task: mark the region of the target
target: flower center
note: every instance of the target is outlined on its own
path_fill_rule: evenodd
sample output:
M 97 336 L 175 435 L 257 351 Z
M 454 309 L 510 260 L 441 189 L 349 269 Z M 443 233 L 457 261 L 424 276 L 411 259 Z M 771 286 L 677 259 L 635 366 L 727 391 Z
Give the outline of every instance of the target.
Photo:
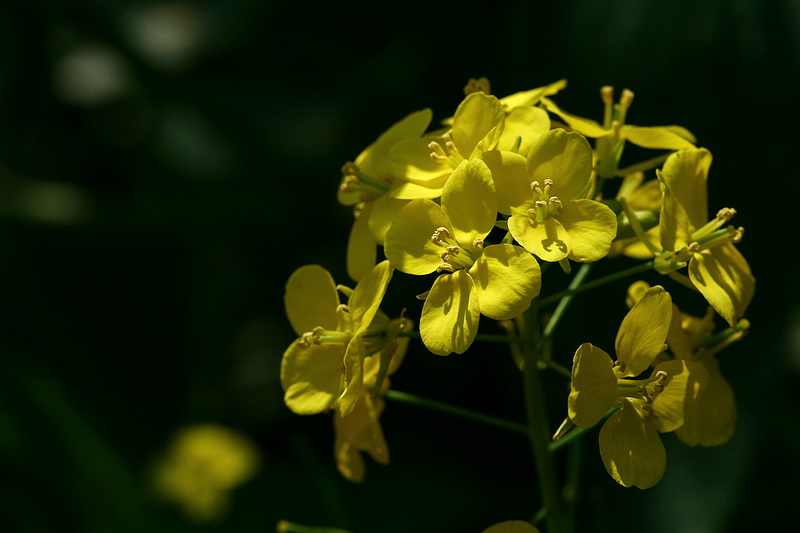
M 736 244 L 741 241 L 744 233 L 744 227 L 734 228 L 731 224 L 723 228 L 724 224 L 732 219 L 736 212 L 734 208 L 724 208 L 718 211 L 716 217 L 692 233 L 690 237 L 691 241 L 687 248 L 691 252 L 698 252 L 704 249 L 709 249 L 720 245 L 730 241 Z
M 454 170 L 465 158 L 459 152 L 449 133 L 445 134 L 429 143 L 427 147 L 431 150 L 430 157 L 434 162 L 442 164 L 447 164 Z
M 451 235 L 448 229 L 444 227 L 439 227 L 434 232 L 431 238 L 432 242 L 444 250 L 439 254 L 443 262 L 437 267 L 436 271 L 440 273 L 444 271 L 451 272 L 461 269 L 469 269 L 474 263 L 476 258 L 473 254 L 461 247 L 458 243 Z M 476 239 L 472 244 L 474 248 L 480 250 L 483 246 L 483 239 Z
M 536 222 L 541 222 L 555 216 L 563 210 L 563 204 L 559 198 L 550 194 L 553 187 L 553 181 L 550 179 L 545 179 L 543 188 L 538 181 L 531 182 L 530 187 L 533 194 L 533 208 L 528 209 L 527 214 Z
M 362 201 L 370 201 L 382 196 L 388 191 L 394 179 L 390 174 L 379 178 L 365 173 L 354 163 L 348 162 L 342 167 L 341 171 L 343 176 L 340 185 L 340 190 L 345 193 L 359 193 Z

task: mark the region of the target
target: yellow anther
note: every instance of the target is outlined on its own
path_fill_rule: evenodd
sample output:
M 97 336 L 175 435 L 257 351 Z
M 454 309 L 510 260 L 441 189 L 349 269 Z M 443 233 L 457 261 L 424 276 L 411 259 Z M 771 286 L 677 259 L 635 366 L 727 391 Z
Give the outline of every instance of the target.
M 433 141 L 428 144 L 428 147 L 431 151 L 430 156 L 433 161 L 439 163 L 443 163 L 447 162 L 448 157 L 441 145 L 437 142 Z
M 360 172 L 360 168 L 356 164 L 352 162 L 346 162 L 341 168 L 341 173 L 344 175 L 357 174 Z
M 444 271 L 450 272 L 454 272 L 454 269 L 452 265 L 446 262 L 443 263 L 437 266 L 436 273 L 440 273 Z
M 699 252 L 700 250 L 700 245 L 697 241 L 690 243 L 687 247 L 688 251 L 694 253 Z
M 446 249 L 447 252 L 453 255 L 458 255 L 460 252 L 460 248 L 457 246 L 448 246 Z
M 476 92 L 482 91 L 486 94 L 490 94 L 490 83 L 487 77 L 482 77 L 477 79 L 473 78 L 470 78 L 467 83 L 463 90 L 466 95 Z
M 741 242 L 745 230 L 741 226 L 735 229 L 731 227 L 728 228 L 731 233 L 731 242 L 737 244 Z
M 445 146 L 450 154 L 459 154 L 457 147 L 456 147 L 450 134 L 447 133 L 441 136 L 445 144 Z
M 632 103 L 634 96 L 633 92 L 626 88 L 622 92 L 620 99 L 620 106 L 625 109 L 629 108 Z
M 443 245 L 442 242 L 442 238 L 446 239 L 450 237 L 450 233 L 446 227 L 438 227 L 434 232 L 430 240 L 435 244 L 439 245 Z
M 473 242 L 472 244 L 475 249 L 480 250 L 482 249 L 484 244 L 484 240 L 479 238 L 476 238 Z
M 349 307 L 345 304 L 339 304 L 336 309 L 337 314 L 338 313 L 349 313 Z
M 720 220 L 729 221 L 736 214 L 736 210 L 733 208 L 727 208 L 727 207 L 719 210 L 716 216 L 716 218 Z
M 553 196 L 549 198 L 549 203 L 552 204 L 557 207 L 561 207 L 562 203 L 558 197 L 554 196 Z
M 613 92 L 614 90 L 612 86 L 603 86 L 600 90 L 601 98 L 604 104 L 609 105 L 613 103 Z

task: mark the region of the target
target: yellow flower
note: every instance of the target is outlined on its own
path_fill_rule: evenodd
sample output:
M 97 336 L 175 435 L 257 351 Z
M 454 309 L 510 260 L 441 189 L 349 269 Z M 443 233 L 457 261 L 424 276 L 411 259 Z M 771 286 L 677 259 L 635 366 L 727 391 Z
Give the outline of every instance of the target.
M 230 497 L 229 492 L 252 477 L 258 468 L 259 454 L 254 444 L 243 434 L 227 427 L 211 424 L 202 424 L 184 427 L 176 433 L 165 455 L 157 461 L 154 471 L 154 489 L 158 496 L 168 501 L 181 505 L 187 517 L 198 522 L 206 522 L 220 519 L 227 512 Z
M 670 352 L 678 359 L 698 362 L 704 366 L 708 375 L 708 384 L 697 398 L 688 397 L 684 407 L 684 424 L 675 431 L 680 440 L 691 446 L 717 446 L 726 443 L 733 435 L 738 416 L 738 412 L 732 388 L 720 372 L 719 363 L 715 354 L 731 343 L 743 337 L 749 324 L 741 320 L 735 331 L 729 331 L 721 336 L 714 336 L 714 309 L 709 307 L 705 317 L 699 318 L 682 312 L 673 304 L 672 319 L 667 337 Z M 646 282 L 640 281 L 631 285 L 628 292 L 630 301 L 636 301 L 648 287 Z
M 342 168 L 343 175 L 338 194 L 338 199 L 341 204 L 354 206 L 356 217 L 349 236 L 347 255 L 348 275 L 357 282 L 376 264 L 376 246 L 384 242 L 386 232 L 395 214 L 406 202 L 392 197 L 389 192 L 402 184 L 406 177 L 397 171 L 397 167 L 391 164 L 389 155 L 393 146 L 404 139 L 418 139 L 429 125 L 432 117 L 431 109 L 424 109 L 410 114 L 380 135 L 377 140 L 360 153 L 354 162 L 346 163 Z
M 605 351 L 588 343 L 581 345 L 574 356 L 570 394 L 568 400 L 568 416 L 575 425 L 586 428 L 597 424 L 611 407 L 618 408 L 604 424 L 599 435 L 600 453 L 605 466 L 612 478 L 623 486 L 652 487 L 662 478 L 666 464 L 666 453 L 658 433 L 677 430 L 684 422 L 683 406 L 687 399 L 696 397 L 706 385 L 708 378 L 704 366 L 692 361 L 674 360 L 658 364 L 647 379 L 632 380 L 648 369 L 657 355 L 663 351 L 671 320 L 672 304 L 669 294 L 659 285 L 648 290 L 623 319 L 616 338 L 615 349 L 618 358 L 615 363 Z
M 656 171 L 662 186 L 663 196 L 659 228 L 661 245 L 664 251 L 656 260 L 656 269 L 666 273 L 688 265 L 689 279 L 715 310 L 733 327 L 743 315 L 754 294 L 755 279 L 746 260 L 734 245 L 742 239 L 743 228 L 723 227 L 737 211 L 730 208 L 721 209 L 710 222 L 708 216 L 706 181 L 712 157 L 709 151 L 703 148 L 693 148 L 672 153 L 664 163 L 663 171 Z
M 420 327 L 421 338 L 428 349 L 437 354 L 462 353 L 470 346 L 477 332 L 480 314 L 499 320 L 510 319 L 522 313 L 539 292 L 541 284 L 541 272 L 537 261 L 522 248 L 509 244 L 483 245 L 496 220 L 496 205 L 491 172 L 479 158 L 460 163 L 449 179 L 442 193 L 441 206 L 428 199 L 414 200 L 401 210 L 387 233 L 385 252 L 387 257 L 398 270 L 415 275 L 425 275 L 435 272 L 443 273 L 435 280 L 423 306 Z
M 450 126 L 443 132 L 434 132 L 416 139 L 408 139 L 397 143 L 392 149 L 390 154 L 396 173 L 406 176 L 406 182 L 391 191 L 391 196 L 402 199 L 437 198 L 442 194 L 442 188 L 453 171 L 462 161 L 480 157 L 484 152 L 495 148 L 502 134 L 505 117 L 503 106 L 497 98 L 479 91 L 466 95 L 456 110 Z
M 281 368 L 281 382 L 285 392 L 285 404 L 297 414 L 314 414 L 336 407 L 344 417 L 353 410 L 362 388 L 364 359 L 381 351 L 387 342 L 386 336 L 381 334 L 389 326 L 389 320 L 378 310 L 393 271 L 387 260 L 376 265 L 356 286 L 349 296 L 348 305 L 340 304 L 336 285 L 328 272 L 319 265 L 310 265 L 299 268 L 290 277 L 286 285 L 285 304 L 288 317 L 295 331 L 300 337 L 291 344 L 284 354 Z
M 389 464 L 389 452 L 379 420 L 385 404 L 380 394 L 389 387 L 389 381 L 381 378 L 382 371 L 378 357 L 371 357 L 366 359 L 364 367 L 364 384 L 352 412 L 344 418 L 339 412 L 334 414 L 334 427 L 335 431 L 334 454 L 338 470 L 347 479 L 354 482 L 362 482 L 365 474 L 365 465 L 360 453 L 366 452 L 378 463 Z M 393 345 L 386 348 L 384 352 L 394 354 L 384 374 L 391 375 L 399 367 L 408 345 L 408 338 L 398 338 L 394 335 Z M 404 323 L 402 329 L 410 329 L 410 323 Z M 391 332 L 388 337 L 393 338 Z M 377 394 L 372 394 L 369 390 Z
M 577 262 L 597 261 L 607 254 L 617 229 L 617 218 L 612 210 L 600 202 L 578 198 L 590 179 L 592 164 L 591 148 L 585 138 L 577 133 L 556 129 L 543 134 L 533 146 L 526 158 L 510 152 L 496 151 L 484 154 L 484 159 L 492 171 L 498 198 L 498 211 L 509 215 L 508 228 L 515 240 L 527 250 L 545 261 L 556 262 L 568 257 Z
M 546 97 L 542 98 L 542 102 L 546 109 L 558 116 L 572 129 L 588 137 L 596 138 L 597 171 L 601 177 L 608 178 L 617 175 L 618 170 L 617 166 L 626 140 L 643 148 L 655 149 L 676 150 L 694 147 L 695 137 L 686 129 L 676 125 L 664 126 L 642 127 L 625 123 L 627 112 L 633 100 L 634 92 L 624 89 L 618 104 L 613 104 L 613 87 L 606 86 L 601 89 L 601 94 L 604 104 L 604 119 L 602 124 L 563 111 L 556 104 Z

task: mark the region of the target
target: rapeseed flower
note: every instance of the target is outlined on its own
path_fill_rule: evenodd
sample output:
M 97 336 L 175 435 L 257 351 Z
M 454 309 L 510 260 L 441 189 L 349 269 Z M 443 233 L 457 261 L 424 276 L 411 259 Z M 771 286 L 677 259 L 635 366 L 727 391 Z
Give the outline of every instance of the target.
M 420 324 L 421 339 L 428 349 L 436 354 L 463 353 L 476 337 L 480 314 L 499 320 L 506 320 L 519 315 L 529 307 L 532 299 L 540 293 L 541 273 L 537 260 L 521 247 L 509 244 L 484 245 L 484 240 L 495 225 L 497 211 L 491 171 L 481 159 L 474 159 L 460 163 L 444 187 L 440 205 L 428 199 L 414 200 L 400 211 L 387 234 L 385 250 L 386 256 L 397 269 L 413 275 L 425 275 L 435 272 L 442 274 L 436 278 L 423 306 Z
M 497 192 L 499 213 L 510 214 L 508 229 L 515 240 L 527 250 L 545 261 L 554 262 L 567 258 L 580 262 L 596 261 L 607 255 L 617 230 L 617 217 L 611 209 L 602 203 L 579 197 L 588 185 L 592 169 L 592 151 L 587 140 L 580 134 L 555 128 L 542 135 L 532 147 L 526 157 L 511 152 L 497 151 L 484 154 L 484 159 L 492 171 Z
M 632 379 L 643 373 L 663 350 L 671 322 L 672 303 L 669 295 L 660 285 L 649 289 L 622 320 L 615 342 L 616 362 L 603 350 L 588 343 L 581 345 L 575 353 L 572 372 L 571 389 L 568 400 L 568 417 L 575 425 L 583 428 L 595 426 L 612 407 L 617 409 L 605 422 L 599 434 L 600 453 L 607 471 L 615 481 L 624 486 L 636 486 L 643 489 L 654 486 L 662 478 L 666 464 L 666 453 L 658 433 L 677 430 L 684 422 L 683 407 L 688 398 L 696 398 L 707 384 L 708 376 L 704 366 L 692 361 L 675 360 L 658 363 L 648 378 Z

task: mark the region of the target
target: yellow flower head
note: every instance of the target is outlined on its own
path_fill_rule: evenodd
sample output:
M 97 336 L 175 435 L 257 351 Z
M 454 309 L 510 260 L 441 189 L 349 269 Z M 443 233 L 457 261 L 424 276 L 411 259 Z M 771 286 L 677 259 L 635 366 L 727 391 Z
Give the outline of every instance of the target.
M 566 258 L 581 262 L 597 261 L 607 254 L 617 229 L 617 218 L 613 211 L 605 205 L 596 201 L 578 198 L 588 183 L 592 169 L 592 152 L 587 140 L 580 134 L 555 128 L 542 135 L 530 149 L 527 158 L 510 152 L 496 151 L 484 154 L 484 159 L 492 171 L 498 198 L 498 211 L 509 215 L 508 228 L 512 235 L 525 249 L 546 261 L 556 262 Z
M 158 461 L 154 470 L 154 488 L 159 497 L 182 506 L 187 517 L 198 522 L 205 522 L 219 519 L 226 513 L 229 505 L 229 491 L 251 478 L 258 468 L 259 454 L 254 444 L 243 434 L 227 427 L 211 424 L 203 424 L 184 427 L 176 433 L 166 453 Z
M 618 331 L 615 348 L 618 359 L 615 363 L 605 351 L 588 343 L 581 345 L 576 352 L 572 372 L 571 390 L 568 400 L 568 416 L 574 424 L 580 427 L 593 427 L 613 406 L 618 409 L 604 424 L 599 437 L 601 456 L 608 472 L 622 486 L 652 487 L 661 479 L 666 465 L 666 453 L 657 432 L 674 431 L 684 423 L 683 407 L 687 397 L 696 397 L 706 385 L 708 378 L 704 367 L 696 362 L 674 360 L 658 364 L 647 378 L 638 380 L 632 379 L 647 370 L 657 355 L 662 352 L 671 321 L 672 307 L 671 298 L 662 287 L 657 286 L 648 290 L 625 317 Z
M 299 268 L 290 277 L 286 285 L 285 304 L 288 317 L 295 331 L 300 337 L 291 344 L 284 354 L 281 369 L 281 380 L 285 393 L 285 404 L 297 414 L 316 414 L 336 406 L 343 416 L 353 410 L 363 384 L 363 372 L 364 358 L 379 352 L 390 342 L 383 333 L 390 325 L 389 319 L 378 310 L 392 274 L 393 269 L 387 260 L 376 265 L 353 289 L 346 305 L 340 303 L 336 285 L 328 272 L 319 265 L 310 265 Z
M 470 346 L 477 332 L 480 314 L 499 320 L 510 319 L 522 313 L 539 292 L 541 284 L 541 272 L 537 261 L 522 248 L 509 244 L 483 245 L 496 220 L 496 206 L 491 172 L 479 158 L 460 163 L 444 187 L 440 206 L 427 198 L 414 200 L 401 210 L 387 234 L 385 254 L 397 269 L 413 275 L 425 275 L 435 272 L 442 273 L 436 279 L 423 305 L 419 334 L 427 348 L 437 354 L 462 353 Z
M 663 196 L 659 228 L 661 245 L 664 251 L 656 260 L 656 269 L 666 273 L 688 264 L 689 280 L 732 328 L 743 315 L 754 294 L 755 280 L 747 262 L 735 245 L 741 240 L 744 229 L 731 226 L 723 227 L 736 213 L 735 209 L 722 208 L 710 222 L 708 215 L 706 181 L 712 158 L 710 152 L 702 147 L 677 151 L 667 158 L 662 171 L 657 172 L 662 188 Z

